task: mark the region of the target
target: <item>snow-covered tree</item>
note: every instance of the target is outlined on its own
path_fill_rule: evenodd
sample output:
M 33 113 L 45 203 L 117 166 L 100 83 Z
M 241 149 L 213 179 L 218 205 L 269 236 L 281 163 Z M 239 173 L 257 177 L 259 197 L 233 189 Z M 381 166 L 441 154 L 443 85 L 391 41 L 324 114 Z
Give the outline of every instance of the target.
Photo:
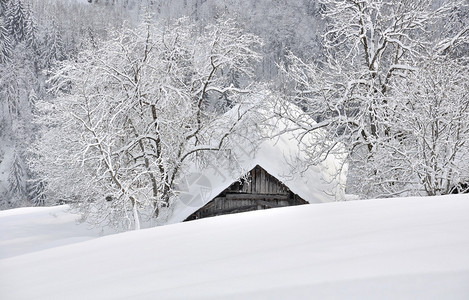
M 430 60 L 395 86 L 396 94 L 393 105 L 396 114 L 394 118 L 396 122 L 394 130 L 402 133 L 399 137 L 402 141 L 399 149 L 389 149 L 388 153 L 395 153 L 396 158 L 395 167 L 405 162 L 407 170 L 411 170 L 415 181 L 422 186 L 426 194 L 430 195 L 447 194 L 460 183 L 469 183 L 469 86 L 467 82 L 469 75 L 469 70 L 466 64 L 462 64 L 456 60 L 440 60 Z M 408 177 L 408 182 L 413 179 Z
M 232 21 L 222 20 L 217 24 L 206 28 L 203 33 L 197 33 L 194 26 L 184 18 L 168 26 L 152 22 L 147 18 L 137 28 L 125 27 L 115 33 L 111 39 L 80 53 L 77 59 L 62 63 L 51 78 L 50 83 L 57 93 L 57 99 L 39 104 L 42 115 L 40 122 L 47 128 L 35 148 L 42 156 L 33 162 L 34 169 L 41 174 L 46 182 L 46 194 L 55 199 L 69 202 L 95 222 L 139 228 L 141 214 L 149 213 L 148 217 L 157 218 L 160 208 L 170 205 L 173 187 L 183 173 L 185 164 L 205 152 L 217 151 L 223 148 L 227 138 L 236 128 L 238 122 L 221 126 L 216 120 L 221 112 L 214 109 L 213 101 L 217 101 L 223 93 L 233 105 L 240 102 L 245 94 L 250 92 L 249 78 L 253 75 L 253 63 L 260 58 L 255 49 L 259 44 L 258 37 L 240 32 Z M 230 72 L 236 72 L 242 76 L 243 84 L 239 87 L 227 84 Z
M 8 11 L 9 23 L 9 27 L 11 31 L 13 38 L 17 41 L 23 41 L 26 37 L 27 12 L 22 1 L 20 0 L 12 0 L 10 6 L 10 11 Z
M 400 194 L 395 190 L 383 191 L 381 183 L 388 183 L 392 186 L 398 183 L 408 184 L 404 178 L 388 176 L 390 171 L 398 168 L 398 158 L 392 160 L 383 145 L 392 144 L 399 149 L 402 145 L 403 133 L 394 126 L 400 121 L 390 103 L 395 100 L 394 84 L 404 80 L 423 65 L 426 58 L 437 56 L 445 56 L 454 49 L 468 41 L 469 33 L 467 29 L 451 23 L 454 15 L 464 7 L 464 1 L 445 1 L 441 4 L 434 1 L 320 0 L 327 25 L 323 37 L 325 56 L 316 60 L 306 61 L 292 54 L 288 67 L 283 71 L 296 85 L 295 100 L 305 108 L 305 113 L 313 116 L 319 124 L 308 124 L 300 120 L 295 123 L 306 132 L 320 128 L 327 128 L 332 136 L 349 146 L 352 162 L 350 173 L 352 192 L 375 196 L 382 196 Z M 428 34 L 430 30 L 439 30 L 439 36 Z M 415 170 L 406 169 L 402 172 L 415 174 Z
M 35 55 L 37 55 L 38 46 L 38 31 L 37 22 L 34 15 L 31 11 L 29 11 L 26 22 L 26 26 L 25 29 L 26 35 L 25 39 L 26 41 L 27 47 L 31 49 Z
M 13 44 L 9 34 L 9 31 L 4 17 L 0 15 L 0 64 L 4 64 L 8 61 L 12 54 Z
M 361 178 L 362 186 L 369 189 L 379 196 L 385 196 L 403 194 L 416 194 L 437 195 L 450 193 L 454 187 L 469 181 L 469 148 L 467 144 L 469 137 L 469 89 L 467 83 L 468 70 L 466 65 L 457 60 L 451 60 L 439 58 L 428 61 L 402 79 L 393 84 L 393 97 L 389 99 L 389 109 L 393 112 L 391 118 L 379 120 L 385 122 L 391 120 L 390 129 L 394 134 L 385 139 L 381 139 L 377 142 L 372 156 L 364 167 L 372 167 L 373 176 Z
M 24 163 L 21 158 L 17 153 L 14 153 L 13 164 L 9 178 L 10 189 L 9 190 L 13 197 L 16 196 L 21 197 L 26 194 L 26 186 L 25 173 L 23 165 Z

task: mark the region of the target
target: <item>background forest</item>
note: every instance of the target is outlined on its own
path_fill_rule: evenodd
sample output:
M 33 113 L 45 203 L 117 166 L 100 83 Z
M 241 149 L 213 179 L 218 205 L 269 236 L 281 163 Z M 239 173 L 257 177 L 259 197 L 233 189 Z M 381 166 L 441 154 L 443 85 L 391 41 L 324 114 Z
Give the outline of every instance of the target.
M 253 98 L 282 98 L 300 105 L 307 119 L 279 106 L 276 113 L 293 121 L 298 141 L 311 149 L 310 165 L 324 158 L 316 153 L 329 153 L 336 143 L 344 143 L 349 166 L 347 192 L 367 198 L 418 195 L 437 195 L 466 190 L 469 179 L 469 1 L 415 0 L 304 0 L 300 1 L 132 0 L 0 0 L 0 207 L 4 209 L 23 206 L 71 203 L 87 215 L 96 210 L 107 212 L 96 215 L 96 222 L 114 224 L 130 218 L 134 224 L 142 212 L 149 209 L 156 218 L 160 208 L 170 205 L 172 191 L 187 162 L 230 147 L 227 136 L 243 132 L 239 125 L 243 115 L 222 125 L 216 122 L 224 112 Z M 329 140 L 310 145 L 303 138 L 306 132 L 325 130 Z

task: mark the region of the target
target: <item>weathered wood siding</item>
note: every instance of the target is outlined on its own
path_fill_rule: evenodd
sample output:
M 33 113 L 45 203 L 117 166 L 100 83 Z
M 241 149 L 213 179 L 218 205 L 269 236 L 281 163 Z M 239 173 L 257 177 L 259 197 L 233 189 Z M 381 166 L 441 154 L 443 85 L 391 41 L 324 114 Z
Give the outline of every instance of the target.
M 242 179 L 239 181 L 234 183 L 228 188 L 223 193 L 237 193 L 258 194 L 281 195 L 288 195 L 289 191 L 287 187 L 284 185 L 274 177 L 267 173 L 264 169 L 257 165 L 253 170 L 250 171 L 247 177 L 247 180 Z
M 221 193 L 214 199 L 198 210 L 186 219 L 186 221 L 213 216 L 263 209 L 296 205 L 307 204 L 307 202 L 292 192 L 282 183 L 259 166 L 257 166 L 247 174 L 246 179 L 241 179 L 233 184 Z

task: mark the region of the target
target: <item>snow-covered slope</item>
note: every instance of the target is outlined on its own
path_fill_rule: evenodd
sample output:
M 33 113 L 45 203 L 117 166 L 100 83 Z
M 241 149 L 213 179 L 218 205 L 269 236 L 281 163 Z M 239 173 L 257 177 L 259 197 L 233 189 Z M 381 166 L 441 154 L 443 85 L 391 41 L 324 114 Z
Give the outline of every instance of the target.
M 78 224 L 79 215 L 68 213 L 68 206 L 45 207 L 34 207 L 22 208 L 0 211 L 0 259 L 32 252 L 68 244 L 89 240 L 107 234 L 114 232 L 109 229 L 91 228 L 89 224 L 83 223 Z
M 291 207 L 223 216 L 139 231 L 113 235 L 0 260 L 0 294 L 2 299 L 469 299 L 469 195 L 456 195 L 439 197 L 340 202 Z M 9 230 L 22 231 L 20 221 L 15 228 L 0 215 L 0 222 L 2 245 L 15 237 L 2 235 Z

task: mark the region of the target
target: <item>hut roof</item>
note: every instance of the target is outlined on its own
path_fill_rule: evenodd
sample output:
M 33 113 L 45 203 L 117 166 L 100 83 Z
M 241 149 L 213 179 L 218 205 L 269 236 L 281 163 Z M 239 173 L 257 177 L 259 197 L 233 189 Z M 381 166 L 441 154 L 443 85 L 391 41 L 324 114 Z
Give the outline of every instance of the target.
M 341 145 L 336 145 L 333 151 L 312 165 L 310 158 L 311 150 L 319 139 L 326 140 L 325 131 L 319 129 L 306 135 L 300 144 L 292 122 L 285 118 L 279 116 L 278 106 L 264 103 L 261 109 L 255 109 L 251 113 L 255 120 L 259 120 L 259 115 L 266 121 L 263 126 L 256 126 L 257 121 L 250 125 L 248 130 L 255 130 L 263 136 L 270 136 L 270 138 L 265 138 L 257 145 L 244 141 L 233 143 L 232 151 L 236 154 L 236 167 L 228 160 L 217 161 L 202 168 L 195 165 L 191 166 L 189 174 L 184 178 L 179 189 L 180 193 L 178 201 L 174 201 L 171 214 L 169 216 L 168 223 L 180 222 L 212 200 L 232 184 L 244 176 L 257 165 L 258 165 L 286 186 L 294 193 L 310 203 L 319 203 L 343 200 L 345 196 L 345 184 L 347 168 L 343 165 L 344 157 Z M 304 114 L 295 105 L 282 102 L 282 109 L 288 108 L 290 117 L 295 115 L 299 118 L 304 118 Z M 236 117 L 243 108 L 237 106 L 222 117 L 226 118 Z M 315 124 L 314 120 L 308 120 L 309 124 Z

